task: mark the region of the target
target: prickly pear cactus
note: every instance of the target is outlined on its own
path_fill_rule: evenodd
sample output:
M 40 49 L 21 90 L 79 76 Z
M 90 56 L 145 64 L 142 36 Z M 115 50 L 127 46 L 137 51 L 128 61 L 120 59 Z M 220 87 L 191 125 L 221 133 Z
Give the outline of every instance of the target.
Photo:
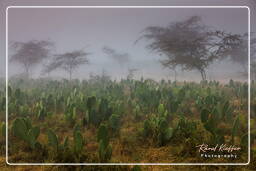
M 201 121 L 202 123 L 206 123 L 209 117 L 209 111 L 207 109 L 203 109 L 201 112 Z
M 234 138 L 237 134 L 239 127 L 239 117 L 238 115 L 234 121 L 232 129 L 232 143 L 234 143 Z
M 100 161 L 102 162 L 106 162 L 110 160 L 112 155 L 112 148 L 109 144 L 108 130 L 107 129 L 106 125 L 102 124 L 101 124 L 98 130 L 98 137 L 99 147 L 98 152 Z
M 215 143 L 223 143 L 224 141 L 224 136 L 222 132 L 218 127 L 218 123 L 222 121 L 221 120 L 222 117 L 220 112 L 221 112 L 220 110 L 216 109 L 216 107 L 215 106 L 211 112 L 207 109 L 203 109 L 201 112 L 201 121 L 203 124 L 204 128 L 212 134 L 211 141 Z
M 40 128 L 38 127 L 34 127 L 28 131 L 28 137 L 29 143 L 32 148 L 33 149 L 34 149 L 37 142 L 37 139 L 40 133 Z
M 108 111 L 109 109 L 108 100 L 104 98 L 102 99 L 101 100 L 99 107 L 99 112 L 102 116 L 104 121 L 105 120 L 109 118 L 109 114 Z
M 233 109 L 228 100 L 224 103 L 222 110 L 221 109 L 222 114 L 221 112 L 222 119 L 223 119 L 227 121 L 233 120 L 232 119 Z
M 110 160 L 112 155 L 112 147 L 107 143 L 109 142 L 105 142 L 102 140 L 100 141 L 99 150 L 99 157 L 101 162 L 106 162 Z
M 81 153 L 82 150 L 84 146 L 84 140 L 82 135 L 80 131 L 76 131 L 74 134 L 74 152 L 77 154 Z
M 57 135 L 51 130 L 50 129 L 47 131 L 48 139 L 48 144 L 53 147 L 54 150 L 58 151 L 59 146 L 58 139 Z
M 5 137 L 6 133 L 6 126 L 5 122 L 2 122 L 0 126 L 0 128 L 1 132 L 0 130 L 1 136 Z
M 6 97 L 2 97 L 0 104 L 0 111 L 5 111 L 6 103 Z
M 165 111 L 164 105 L 163 104 L 159 104 L 158 109 L 158 113 L 160 116 L 164 115 Z
M 64 149 L 67 149 L 69 146 L 69 141 L 68 137 L 65 137 L 63 145 Z
M 43 105 L 43 102 L 41 101 L 38 106 L 39 110 L 38 108 L 38 115 L 37 115 L 39 120 L 43 120 L 42 121 L 45 119 L 46 115 L 46 109 Z
M 119 129 L 120 125 L 120 116 L 116 114 L 112 114 L 110 118 L 109 119 L 109 125 L 111 129 L 115 132 Z
M 165 143 L 166 143 L 172 138 L 173 134 L 173 128 L 169 127 L 167 122 L 165 118 L 161 118 L 159 124 L 158 142 L 160 146 L 165 145 Z
M 91 109 L 93 110 L 88 111 L 88 117 L 89 123 L 90 123 L 97 126 L 99 125 L 102 119 L 100 113 L 95 109 Z
M 30 119 L 26 118 L 18 118 L 16 119 L 15 119 L 12 126 L 12 130 L 14 135 L 15 136 L 28 143 L 33 150 L 38 142 L 37 141 L 37 139 L 40 133 L 40 128 L 38 127 L 32 127 Z
M 97 137 L 98 142 L 100 142 L 100 140 L 107 141 L 109 140 L 107 140 L 108 138 L 108 133 L 107 126 L 105 124 L 101 124 L 98 130 Z
M 15 119 L 12 126 L 12 130 L 14 135 L 15 136 L 25 141 L 28 141 L 27 132 L 28 134 L 28 129 L 25 123 L 21 118 L 16 118 L 18 119 Z
M 135 105 L 135 109 L 134 107 L 133 112 L 135 115 L 135 119 L 138 120 L 139 120 L 142 115 L 141 109 L 139 105 Z
M 92 97 L 88 97 L 87 102 L 87 107 L 90 112 L 94 106 L 95 108 L 96 104 L 97 101 L 95 96 L 90 96 Z
M 144 125 L 143 130 L 144 136 L 147 137 L 151 134 L 152 130 L 151 127 L 150 122 L 148 119 L 144 121 Z

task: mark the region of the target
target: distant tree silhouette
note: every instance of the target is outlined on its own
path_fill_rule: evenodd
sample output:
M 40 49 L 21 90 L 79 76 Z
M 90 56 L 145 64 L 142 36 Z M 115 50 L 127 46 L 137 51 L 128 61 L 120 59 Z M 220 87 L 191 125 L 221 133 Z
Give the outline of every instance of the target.
M 14 53 L 10 58 L 10 62 L 15 62 L 19 64 L 24 68 L 26 76 L 29 77 L 30 73 L 33 68 L 34 67 L 42 62 L 45 58 L 49 57 L 51 51 L 54 44 L 52 42 L 48 41 L 40 40 L 42 41 L 34 40 L 30 40 L 32 41 L 24 42 L 15 42 L 11 43 L 11 49 L 12 49 Z
M 81 65 L 85 64 L 89 64 L 89 59 L 88 61 L 87 57 L 90 53 L 85 52 L 82 50 L 75 50 L 75 51 L 59 54 L 54 55 L 54 58 L 52 62 L 51 61 L 48 65 L 47 64 L 43 70 L 44 73 L 48 73 L 54 71 L 52 70 L 61 69 L 69 73 L 69 81 L 70 79 L 71 81 L 73 72 Z
M 166 59 L 160 60 L 161 64 L 165 67 L 171 68 L 172 69 L 180 66 L 182 70 L 197 70 L 201 73 L 202 80 L 206 80 L 206 70 L 208 66 L 216 60 L 220 60 L 226 57 L 233 49 L 241 44 L 241 35 L 227 33 L 223 31 L 214 30 L 210 27 L 205 25 L 204 24 L 199 16 L 193 16 L 188 19 L 184 21 L 171 23 L 166 27 L 162 27 L 156 26 L 148 27 L 144 30 L 143 34 L 136 42 L 142 39 L 146 39 L 152 41 L 147 46 L 147 48 L 155 52 L 159 53 L 165 57 Z
M 255 60 L 251 62 L 251 67 L 250 67 L 252 75 L 251 73 L 251 76 L 252 80 L 256 80 L 256 61 Z
M 241 36 L 241 41 L 240 46 L 236 46 L 230 53 L 230 58 L 233 62 L 237 63 L 242 66 L 243 70 L 242 73 L 244 76 L 248 76 L 248 35 L 246 32 L 245 34 Z M 251 61 L 255 60 L 256 48 L 256 38 L 255 38 L 253 33 L 251 33 L 250 48 L 250 55 Z
M 118 52 L 112 48 L 106 46 L 105 45 L 102 49 L 103 52 L 118 63 L 118 64 L 123 65 L 128 62 L 130 61 L 130 55 L 127 53 L 122 53 Z
M 128 80 L 132 80 L 134 77 L 135 72 L 139 70 L 138 69 L 132 68 L 130 69 L 128 69 L 128 73 L 127 78 Z

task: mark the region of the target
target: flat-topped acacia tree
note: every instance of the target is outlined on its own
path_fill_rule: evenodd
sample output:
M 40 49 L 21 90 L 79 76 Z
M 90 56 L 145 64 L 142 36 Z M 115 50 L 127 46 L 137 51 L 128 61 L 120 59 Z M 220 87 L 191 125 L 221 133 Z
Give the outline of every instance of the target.
M 112 48 L 107 46 L 104 46 L 102 49 L 103 53 L 107 55 L 109 57 L 115 61 L 120 65 L 122 66 L 129 62 L 130 60 L 130 55 L 127 53 L 125 53 L 119 52 Z
M 35 66 L 39 64 L 45 59 L 49 57 L 54 44 L 53 43 L 53 42 L 42 40 L 30 40 L 32 41 L 24 42 L 13 42 L 10 47 L 13 53 L 11 57 L 10 58 L 10 62 L 14 62 L 17 63 L 23 67 L 25 71 L 26 77 L 30 78 L 29 77 L 29 76 L 32 70 Z
M 62 54 L 58 54 L 54 55 L 54 60 L 47 65 L 46 65 L 43 71 L 43 72 L 48 73 L 54 70 L 58 69 L 62 69 L 65 71 L 69 73 L 69 81 L 70 79 L 71 81 L 73 72 L 80 66 L 84 64 L 89 64 L 89 59 L 88 61 L 87 56 L 91 53 L 85 52 L 82 50 L 75 50 L 71 52 L 67 52 Z
M 230 54 L 230 60 L 242 66 L 243 71 L 241 72 L 243 76 L 247 77 L 248 75 L 248 63 L 249 65 L 248 58 L 248 33 L 244 33 L 246 34 L 242 35 L 241 42 L 240 47 L 239 45 L 236 49 L 235 47 Z M 255 62 L 256 54 L 256 38 L 254 33 L 251 33 L 250 38 L 250 59 Z M 251 63 L 252 65 L 251 64 L 252 68 L 254 65 L 252 61 Z
M 143 39 L 149 40 L 150 42 L 146 47 L 151 50 L 158 53 L 165 58 L 159 62 L 165 67 L 172 69 L 180 66 L 182 70 L 197 70 L 201 73 L 202 80 L 206 80 L 206 70 L 210 64 L 217 60 L 221 60 L 227 57 L 233 48 L 240 46 L 241 42 L 241 35 L 228 33 L 221 31 L 216 30 L 204 24 L 199 16 L 193 16 L 188 19 L 184 21 L 178 22 L 174 22 L 165 27 L 156 26 L 148 27 L 144 30 L 143 34 L 137 41 Z

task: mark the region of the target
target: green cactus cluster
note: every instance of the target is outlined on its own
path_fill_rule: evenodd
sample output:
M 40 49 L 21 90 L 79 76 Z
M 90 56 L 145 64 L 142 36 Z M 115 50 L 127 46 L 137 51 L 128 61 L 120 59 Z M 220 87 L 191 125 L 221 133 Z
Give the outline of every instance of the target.
M 141 108 L 138 104 L 134 104 L 133 113 L 135 116 L 135 120 L 137 120 L 141 119 L 141 118 L 143 115 Z
M 75 105 L 70 105 L 67 110 L 64 114 L 65 116 L 65 120 L 68 122 L 70 126 L 74 126 L 76 121 L 77 112 L 76 111 L 77 107 L 76 109 Z
M 220 122 L 220 120 L 219 120 L 217 115 L 215 114 L 217 113 L 213 113 L 206 109 L 203 109 L 201 112 L 201 121 L 203 124 L 204 128 L 212 134 L 212 141 L 218 143 L 223 143 L 224 141 L 224 137 L 222 133 L 220 132 L 218 127 L 217 127 Z
M 181 141 L 185 139 L 190 138 L 194 136 L 195 136 L 195 135 L 197 128 L 197 123 L 193 121 L 191 121 L 188 119 L 187 119 L 182 115 L 181 115 L 178 121 L 178 123 L 175 128 L 174 131 L 174 135 L 175 133 L 176 137 L 178 137 Z
M 5 111 L 6 107 L 6 97 L 2 97 L 1 101 L 0 102 L 0 111 Z
M 79 153 L 80 155 L 84 147 L 85 143 L 84 139 L 82 135 L 81 131 L 77 130 L 75 132 L 74 130 L 73 141 L 73 149 L 74 153 L 79 155 Z
M 28 143 L 30 147 L 30 148 L 35 149 L 33 148 L 37 147 L 35 146 L 40 144 L 37 140 L 38 137 L 40 133 L 40 128 L 37 126 L 33 127 L 29 118 L 18 118 L 13 121 L 12 126 L 13 135 Z
M 57 136 L 50 128 L 47 132 L 48 140 L 48 145 L 52 147 L 54 150 L 55 151 L 59 151 L 60 150 L 58 137 Z
M 109 138 L 107 126 L 105 124 L 101 124 L 98 130 L 97 138 L 99 145 L 98 152 L 99 158 L 101 162 L 107 162 L 111 159 L 112 153 L 112 147 L 109 143 Z
M 120 124 L 120 116 L 116 114 L 112 114 L 109 119 L 109 126 L 113 132 L 118 132 L 118 130 L 121 125 Z
M 49 90 L 45 92 L 46 88 L 20 89 L 16 85 L 12 87 L 9 86 L 8 113 L 10 121 L 12 127 L 10 137 L 19 143 L 27 144 L 31 149 L 26 151 L 37 152 L 41 152 L 37 147 L 41 146 L 49 160 L 61 162 L 67 161 L 78 162 L 92 162 L 99 161 L 104 163 L 116 160 L 116 157 L 112 156 L 112 147 L 117 142 L 123 145 L 119 153 L 137 155 L 130 149 L 133 144 L 139 145 L 148 142 L 147 145 L 157 147 L 168 146 L 180 144 L 183 147 L 178 150 L 182 155 L 184 151 L 189 151 L 198 143 L 203 141 L 211 145 L 216 144 L 227 143 L 241 145 L 244 150 L 248 144 L 248 134 L 245 134 L 247 123 L 245 108 L 248 103 L 246 96 L 248 85 L 237 82 L 231 81 L 229 85 L 225 85 L 213 81 L 198 83 L 175 83 L 164 81 L 159 82 L 148 79 L 144 80 L 131 80 L 111 81 L 100 84 L 97 79 L 92 82 L 86 80 L 76 85 L 67 81 L 54 81 L 46 85 Z M 39 143 L 40 128 L 31 123 L 31 118 L 36 124 L 41 125 L 41 133 L 46 134 L 48 138 L 48 145 Z M 5 104 L 4 91 L 0 91 L 0 114 L 4 113 Z M 6 126 L 4 122 L 0 122 L 0 139 L 4 141 Z M 82 135 L 88 130 L 85 135 L 93 136 L 88 138 L 88 141 L 93 141 L 87 144 L 87 139 Z M 97 129 L 97 140 L 96 145 L 94 134 Z M 68 136 L 64 137 L 59 137 L 64 131 Z M 253 108 L 256 100 L 252 98 Z M 97 153 L 91 151 L 98 147 Z M 85 148 L 85 143 L 88 147 L 88 152 Z M 186 145 L 188 150 L 182 149 Z M 54 128 L 48 130 L 48 126 Z M 15 147 L 9 147 L 14 151 Z
M 169 142 L 170 140 L 173 136 L 173 132 L 174 132 L 172 127 L 169 127 L 169 125 L 166 117 L 153 115 L 154 116 L 151 116 L 147 119 L 144 121 L 144 125 L 143 130 L 144 137 L 150 137 L 160 146 L 162 146 Z
M 69 138 L 67 137 L 65 137 L 63 143 L 60 143 L 60 142 L 57 135 L 50 129 L 47 131 L 48 139 L 48 144 L 55 152 L 60 153 L 64 151 L 66 151 L 70 150 Z M 78 156 L 82 153 L 84 146 L 85 142 L 83 137 L 81 131 L 78 130 L 74 130 L 73 137 L 73 154 L 77 156 Z
M 96 108 L 97 100 L 95 96 L 90 96 L 92 97 L 88 97 L 87 102 L 87 107 L 90 112 L 93 108 Z
M 233 123 L 232 130 L 232 140 L 231 138 L 232 143 L 234 143 L 234 139 L 238 132 L 239 126 L 240 124 L 239 123 L 240 121 L 239 116 L 237 116 L 234 121 Z
M 0 125 L 0 133 L 2 137 L 5 137 L 6 133 L 6 126 L 5 122 L 1 122 Z
M 44 121 L 47 116 L 51 116 L 53 112 L 49 111 L 46 106 L 44 100 L 39 100 L 41 101 L 37 102 L 35 107 L 37 112 L 37 116 L 38 120 L 43 121 Z
M 158 131 L 159 129 L 158 138 L 158 145 L 162 146 L 164 145 L 172 138 L 173 134 L 173 128 L 169 127 L 168 124 L 168 123 L 165 118 L 162 117 L 159 122 L 159 126 Z
M 92 96 L 87 98 L 87 117 L 88 123 L 98 126 L 99 126 L 102 121 L 107 120 L 110 116 L 112 112 L 112 108 L 111 108 L 107 99 L 105 98 L 103 98 L 98 101 L 97 102 L 97 98 L 94 96 Z
M 109 107 L 109 103 L 107 99 L 106 98 L 102 98 L 99 105 L 99 112 L 103 118 L 103 120 L 107 120 L 110 116 L 112 111 L 112 108 Z
M 159 104 L 158 109 L 158 114 L 159 116 L 167 119 L 168 117 L 168 112 L 165 108 L 163 104 Z
M 213 135 L 212 140 L 217 143 L 223 143 L 224 141 L 223 128 L 219 128 L 219 125 L 224 122 L 227 124 L 233 121 L 233 108 L 229 103 L 229 101 L 225 101 L 225 99 L 223 100 L 218 102 L 217 101 L 215 106 L 209 109 L 203 108 L 200 115 L 201 117 L 201 121 L 206 130 L 210 132 Z M 236 130 L 236 128 L 239 124 L 237 119 L 237 124 L 234 120 L 234 129 L 232 130 Z M 235 133 L 233 134 L 232 132 L 232 140 L 233 142 L 233 137 L 236 132 L 237 131 L 231 131 Z
M 100 122 L 100 117 L 96 109 L 97 101 L 96 97 L 94 96 L 90 97 L 88 97 L 87 100 L 88 118 L 88 122 L 91 124 L 98 125 Z

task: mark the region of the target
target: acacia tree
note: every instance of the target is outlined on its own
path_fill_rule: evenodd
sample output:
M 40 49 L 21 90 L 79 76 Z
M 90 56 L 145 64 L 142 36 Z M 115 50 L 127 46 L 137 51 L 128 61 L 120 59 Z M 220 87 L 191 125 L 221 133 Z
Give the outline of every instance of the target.
M 254 80 L 256 80 L 256 38 L 252 38 L 250 42 L 251 42 L 250 49 L 251 54 L 250 55 L 251 59 L 251 63 L 250 67 L 253 81 Z
M 85 52 L 82 50 L 75 50 L 75 51 L 59 54 L 54 55 L 54 59 L 52 62 L 45 66 L 44 70 L 43 71 L 44 73 L 48 73 L 54 70 L 58 69 L 62 69 L 67 72 L 69 73 L 69 81 L 70 79 L 71 81 L 73 72 L 81 65 L 85 64 L 89 64 L 89 59 L 88 61 L 87 57 L 90 53 Z
M 209 65 L 215 61 L 222 59 L 227 56 L 234 47 L 238 46 L 241 42 L 241 36 L 236 34 L 232 34 L 221 31 L 216 30 L 212 30 L 209 26 L 204 25 L 200 17 L 198 16 L 193 16 L 188 19 L 184 21 L 171 23 L 166 27 L 152 26 L 154 27 L 148 27 L 144 30 L 143 34 L 136 42 L 141 39 L 146 39 L 152 42 L 145 47 L 155 52 L 159 53 L 165 57 L 166 59 L 160 60 L 161 64 L 165 67 L 171 68 L 172 69 L 180 66 L 182 70 L 197 70 L 201 73 L 202 80 L 206 80 L 206 70 Z
M 102 49 L 103 52 L 118 63 L 118 64 L 123 65 L 128 62 L 130 61 L 130 55 L 127 53 L 122 53 L 118 52 L 115 50 L 109 47 L 105 46 Z
M 177 69 L 176 71 L 177 65 L 170 65 L 168 61 L 169 60 L 164 59 L 166 60 L 160 60 L 160 63 L 165 67 L 163 68 L 167 68 L 174 71 L 174 81 L 177 81 Z
M 15 62 L 19 64 L 23 67 L 27 77 L 29 77 L 31 70 L 37 65 L 42 62 L 45 58 L 49 57 L 51 51 L 53 46 L 53 43 L 49 41 L 40 40 L 42 41 L 34 40 L 30 40 L 32 41 L 24 42 L 14 42 L 11 44 L 11 48 L 13 51 L 14 52 L 10 59 L 10 62 Z
M 128 68 L 128 73 L 127 78 L 128 80 L 132 80 L 134 77 L 135 72 L 136 72 L 139 70 L 135 68 L 130 68 L 129 70 Z
M 41 72 L 42 75 L 48 74 L 47 75 L 49 78 L 50 73 L 59 67 L 59 63 L 55 62 L 57 61 L 52 61 L 48 60 L 46 64 L 43 64 L 43 68 Z
M 232 51 L 229 54 L 230 58 L 233 62 L 237 63 L 242 66 L 243 69 L 242 74 L 245 76 L 249 75 L 248 74 L 248 35 L 246 32 L 245 34 L 241 36 L 241 41 L 240 46 L 238 46 L 234 47 Z M 256 39 L 254 34 L 252 33 L 251 32 L 250 49 L 250 57 L 253 62 L 255 60 L 256 50 Z
M 255 60 L 251 62 L 251 67 L 252 79 L 255 80 L 256 80 L 256 61 Z

